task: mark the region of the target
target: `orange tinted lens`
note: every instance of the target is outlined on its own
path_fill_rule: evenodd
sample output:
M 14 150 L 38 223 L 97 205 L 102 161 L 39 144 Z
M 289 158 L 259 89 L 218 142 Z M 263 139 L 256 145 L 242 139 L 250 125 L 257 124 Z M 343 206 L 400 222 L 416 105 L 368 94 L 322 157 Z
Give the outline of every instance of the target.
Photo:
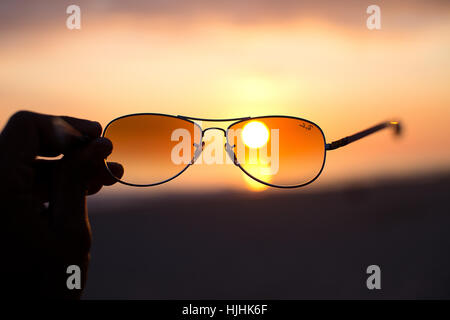
M 264 118 L 255 118 L 237 123 L 229 128 L 228 135 L 228 140 L 241 167 L 246 173 L 264 182 L 272 185 L 286 187 L 303 185 L 315 179 L 319 174 L 323 166 L 325 158 L 325 140 L 321 129 L 311 122 L 294 118 L 280 117 L 266 117 Z
M 114 120 L 106 129 L 104 136 L 112 141 L 114 149 L 106 161 L 120 163 L 124 168 L 124 174 L 120 181 L 132 184 L 141 185 L 148 185 L 160 183 L 172 178 L 184 170 L 194 157 L 196 146 L 200 145 L 202 133 L 200 127 L 189 121 L 175 117 L 160 115 L 135 115 Z

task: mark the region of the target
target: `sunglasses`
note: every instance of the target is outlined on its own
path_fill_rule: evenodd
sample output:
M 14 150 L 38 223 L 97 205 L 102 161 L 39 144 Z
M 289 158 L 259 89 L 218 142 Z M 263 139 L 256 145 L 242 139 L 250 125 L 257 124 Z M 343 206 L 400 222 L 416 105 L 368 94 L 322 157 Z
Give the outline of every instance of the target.
M 327 152 L 344 146 L 385 128 L 394 128 L 396 135 L 400 134 L 400 123 L 396 121 L 387 121 L 336 141 L 327 144 L 322 129 L 314 123 L 305 119 L 289 116 L 267 116 L 224 119 L 207 119 L 151 113 L 125 115 L 113 120 L 105 128 L 103 136 L 112 141 L 114 148 L 106 163 L 109 172 L 119 182 L 126 185 L 141 187 L 154 186 L 167 182 L 181 175 L 189 166 L 202 161 L 206 163 L 220 163 L 223 159 L 237 166 L 252 179 L 268 186 L 280 188 L 295 188 L 304 186 L 316 180 L 323 170 Z M 219 147 L 215 146 L 208 151 L 204 141 L 205 133 L 210 130 L 221 130 L 224 136 Z M 123 177 L 115 177 L 107 162 L 118 162 L 124 167 Z M 202 128 L 200 122 L 232 122 L 227 129 L 216 127 Z

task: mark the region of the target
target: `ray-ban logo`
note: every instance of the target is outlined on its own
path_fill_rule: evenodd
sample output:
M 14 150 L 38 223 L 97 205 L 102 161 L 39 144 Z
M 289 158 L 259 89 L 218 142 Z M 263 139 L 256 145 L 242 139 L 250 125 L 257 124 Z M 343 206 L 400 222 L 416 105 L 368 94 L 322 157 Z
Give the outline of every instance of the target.
M 310 124 L 306 125 L 305 123 L 301 123 L 300 125 L 299 123 L 299 126 L 309 131 L 312 129 L 312 125 Z

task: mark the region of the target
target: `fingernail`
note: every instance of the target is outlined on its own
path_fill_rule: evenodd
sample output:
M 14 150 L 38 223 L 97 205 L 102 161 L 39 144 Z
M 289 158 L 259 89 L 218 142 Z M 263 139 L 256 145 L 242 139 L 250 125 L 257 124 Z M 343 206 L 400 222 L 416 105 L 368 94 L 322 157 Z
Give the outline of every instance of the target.
M 60 117 L 53 117 L 52 122 L 54 128 L 55 136 L 58 142 L 61 146 L 65 146 L 69 144 L 74 138 L 80 142 L 86 142 L 88 138 L 80 133 L 79 131 L 74 128 L 68 123 Z

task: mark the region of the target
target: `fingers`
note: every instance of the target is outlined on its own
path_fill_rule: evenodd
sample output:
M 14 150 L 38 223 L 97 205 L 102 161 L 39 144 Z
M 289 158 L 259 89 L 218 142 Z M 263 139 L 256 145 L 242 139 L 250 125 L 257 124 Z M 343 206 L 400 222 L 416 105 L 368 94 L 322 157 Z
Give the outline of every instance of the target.
M 63 153 L 70 152 L 73 147 L 78 146 L 82 143 L 101 136 L 101 127 L 99 123 L 95 122 L 67 117 L 58 117 L 25 111 L 20 111 L 13 115 L 8 122 L 0 136 L 0 146 L 2 150 L 3 159 L 12 162 L 29 163 L 34 160 L 36 156 L 54 156 Z
M 113 146 L 110 140 L 106 138 L 96 138 L 85 146 L 72 150 L 72 152 L 66 153 L 64 158 L 68 164 L 77 168 L 78 169 L 86 169 L 79 172 L 81 173 L 86 173 L 90 174 L 89 170 L 94 169 L 104 161 L 111 153 L 113 149 Z
M 102 133 L 102 129 L 101 125 L 97 122 L 96 122 L 64 116 L 59 117 L 68 123 L 74 128 L 81 133 L 91 138 L 95 138 L 99 137 Z
M 63 159 L 59 160 L 53 171 L 53 179 L 51 184 L 49 208 L 52 214 L 53 229 L 57 237 L 68 244 L 78 254 L 82 255 L 89 251 L 90 245 L 90 229 L 85 200 L 89 184 L 89 178 L 93 176 L 105 159 L 112 151 L 112 144 L 108 139 L 102 138 L 97 138 L 85 146 L 77 148 L 66 154 Z
M 112 162 L 108 162 L 109 172 L 103 160 L 99 163 L 92 163 L 92 167 L 87 170 L 91 173 L 86 176 L 86 190 L 87 195 L 92 195 L 97 193 L 101 190 L 103 186 L 110 186 L 114 184 L 123 176 L 124 170 L 121 164 Z M 34 183 L 33 189 L 35 193 L 42 202 L 46 202 L 50 201 L 50 189 L 53 179 L 54 171 L 60 160 L 36 160 L 33 165 L 36 173 Z
M 105 170 L 104 160 L 112 151 L 112 144 L 108 139 L 100 138 L 102 127 L 96 122 L 66 117 L 58 117 L 23 111 L 15 114 L 9 121 L 0 135 L 0 166 L 2 171 L 3 189 L 8 190 L 16 190 L 11 195 L 19 194 L 14 205 L 23 207 L 12 212 L 22 211 L 36 217 L 34 206 L 38 202 L 33 191 L 40 190 L 40 197 L 50 202 L 45 219 L 39 219 L 38 224 L 33 220 L 23 220 L 24 228 L 36 228 L 36 232 L 52 243 L 59 244 L 52 255 L 65 257 L 73 263 L 85 261 L 90 248 L 91 236 L 85 201 L 87 190 L 91 182 L 101 170 Z M 61 153 L 65 156 L 61 160 L 53 161 L 36 161 L 36 156 L 53 156 Z M 99 191 L 99 185 L 112 182 L 104 177 L 93 184 L 91 192 Z M 40 168 L 33 171 L 35 165 Z M 46 228 L 41 230 L 41 225 Z
M 96 176 L 91 179 L 88 185 L 88 195 L 92 195 L 99 192 L 103 186 L 110 186 L 116 183 L 118 179 L 122 178 L 124 171 L 123 166 L 117 163 L 109 162 L 108 167 L 111 172 L 108 171 L 105 165 L 100 168 Z
M 110 186 L 114 184 L 120 179 L 121 179 L 124 173 L 124 169 L 122 165 L 118 163 L 112 162 L 108 162 L 108 164 L 109 172 L 105 165 L 102 166 L 102 170 L 99 173 L 99 181 L 103 183 L 103 185 L 108 186 Z
M 93 195 L 97 193 L 105 186 L 110 186 L 115 184 L 123 175 L 124 171 L 123 166 L 117 163 L 108 162 L 108 167 L 111 173 L 106 168 L 105 164 L 102 162 L 96 169 L 90 170 L 93 173 L 87 177 L 87 184 L 86 195 Z M 59 160 L 36 160 L 33 166 L 35 170 L 36 174 L 33 189 L 38 198 L 42 202 L 50 202 L 50 189 L 53 177 L 53 172 Z

